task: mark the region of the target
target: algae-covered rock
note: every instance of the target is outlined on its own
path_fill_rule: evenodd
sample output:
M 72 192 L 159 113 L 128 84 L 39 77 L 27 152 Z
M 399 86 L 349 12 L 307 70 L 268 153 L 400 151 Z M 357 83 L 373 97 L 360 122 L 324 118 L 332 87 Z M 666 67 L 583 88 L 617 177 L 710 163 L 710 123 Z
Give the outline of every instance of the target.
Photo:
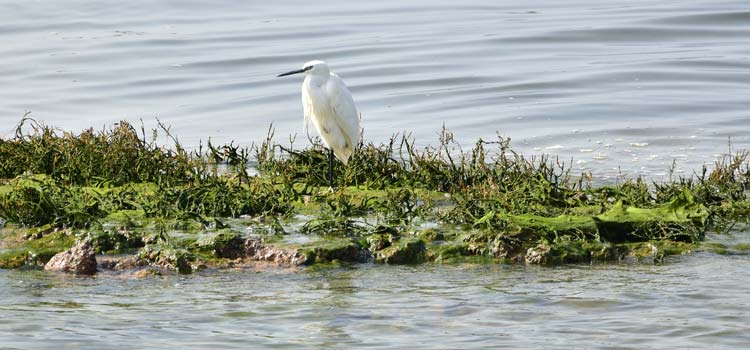
M 97 259 L 98 269 L 119 271 L 124 270 L 131 270 L 140 268 L 148 265 L 149 261 L 138 255 L 119 254 L 121 255 L 99 255 Z
M 691 252 L 696 246 L 695 244 L 684 242 L 680 242 L 664 240 L 654 241 L 628 243 L 621 244 L 622 247 L 627 248 L 627 253 L 628 257 L 638 260 L 651 260 L 655 263 L 662 262 L 666 256 L 685 254 Z
M 261 239 L 246 239 L 244 245 L 247 256 L 252 260 L 272 262 L 280 266 L 298 266 L 306 263 L 309 259 L 306 255 L 298 250 L 289 247 L 277 246 L 266 244 Z
M 239 259 L 245 262 L 252 261 L 259 261 L 268 262 L 280 266 L 297 266 L 305 263 L 306 259 L 305 255 L 294 248 L 278 244 L 269 243 L 260 238 L 244 238 L 238 233 L 227 230 L 211 233 L 202 237 L 195 242 L 195 246 L 199 251 L 210 252 L 213 257 L 220 259 L 230 259 L 234 260 Z M 233 265 L 233 262 L 216 260 L 217 261 L 208 261 L 214 266 L 216 263 Z
M 664 239 L 691 242 L 699 241 L 703 237 L 707 220 L 709 216 L 709 212 L 705 206 L 695 202 L 693 195 L 689 190 L 685 189 L 681 194 L 665 205 L 651 209 L 628 206 L 619 201 L 608 211 L 595 217 L 600 235 L 605 240 L 611 242 L 622 242 L 645 241 L 655 239 L 659 240 Z
M 386 248 L 399 238 L 399 236 L 395 234 L 387 233 L 382 233 L 380 234 L 373 234 L 366 237 L 365 242 L 365 246 L 371 251 L 375 251 L 380 250 Z
M 3 229 L 0 236 L 2 251 L 0 254 L 0 268 L 18 268 L 27 265 L 38 265 L 42 266 L 48 262 L 54 255 L 69 249 L 75 244 L 76 239 L 71 230 L 55 229 L 51 230 L 48 227 L 40 229 Z M 38 234 L 43 231 L 45 234 Z
M 520 215 L 507 215 L 507 221 L 523 230 L 529 230 L 534 232 L 539 236 L 554 236 L 573 235 L 580 236 L 584 235 L 591 236 L 595 236 L 597 232 L 597 226 L 595 220 L 588 216 L 574 215 L 562 215 L 554 217 L 546 217 L 530 214 L 524 214 Z
M 661 262 L 666 256 L 683 254 L 691 251 L 696 246 L 691 243 L 670 241 L 666 240 L 615 244 L 604 242 L 564 238 L 560 238 L 550 242 L 541 242 L 535 246 L 528 249 L 525 258 L 526 264 L 555 265 L 573 263 L 580 263 L 614 261 L 618 261 L 628 257 L 637 260 L 649 259 L 656 263 Z
M 434 228 L 427 228 L 416 233 L 416 236 L 426 242 L 439 241 L 445 240 L 445 235 L 441 232 Z
M 82 241 L 67 251 L 59 253 L 52 257 L 44 267 L 45 270 L 72 273 L 79 275 L 92 275 L 96 273 L 97 267 L 97 263 L 95 257 L 95 253 L 93 245 L 88 241 Z
M 608 261 L 619 260 L 624 253 L 614 245 L 593 240 L 572 239 L 568 237 L 560 237 L 551 242 L 542 242 L 533 247 L 529 248 L 524 259 L 527 264 L 552 265 L 571 263 L 585 263 L 597 261 Z
M 463 242 L 443 242 L 439 243 L 435 243 L 428 245 L 426 254 L 428 259 L 437 262 L 450 262 L 459 260 L 463 257 L 473 255 L 469 243 Z
M 220 258 L 234 259 L 248 256 L 246 249 L 246 240 L 242 238 L 240 234 L 226 230 L 224 231 L 216 232 L 207 234 L 196 241 L 197 249 L 210 251 L 215 257 Z
M 188 274 L 192 272 L 192 268 L 190 263 L 194 258 L 187 250 L 161 243 L 163 244 L 151 244 L 147 245 L 140 251 L 139 256 L 150 263 L 170 269 L 175 270 L 182 274 Z
M 88 233 L 88 238 L 92 243 L 97 253 L 117 254 L 129 252 L 134 252 L 135 250 L 144 246 L 143 236 L 143 232 L 124 230 L 106 230 L 102 231 L 96 231 Z
M 345 262 L 360 262 L 364 260 L 364 256 L 362 250 L 358 244 L 350 239 L 342 238 L 326 239 L 305 244 L 299 247 L 298 252 L 305 257 L 304 263 L 307 264 L 331 262 L 335 260 Z
M 471 231 L 458 236 L 458 241 L 468 243 L 467 249 L 473 254 L 512 261 L 523 261 L 530 248 L 534 252 L 544 252 L 543 247 L 535 247 L 536 243 L 542 240 L 553 240 L 557 237 L 586 237 L 594 239 L 597 237 L 597 224 L 590 216 L 568 215 L 561 215 L 554 217 L 547 217 L 531 214 L 525 214 L 515 215 L 492 212 L 496 224 L 487 228 Z M 532 254 L 531 260 L 535 261 L 537 254 Z M 497 225 L 497 221 L 505 225 Z M 489 219 L 485 216 L 482 220 Z
M 28 250 L 20 249 L 13 249 L 0 253 L 0 268 L 4 268 L 9 269 L 18 268 L 25 265 L 27 263 L 29 254 Z
M 414 264 L 423 262 L 427 259 L 425 242 L 416 237 L 403 237 L 386 248 L 373 252 L 373 255 L 376 262 L 392 264 Z
M 48 234 L 55 232 L 57 228 L 55 226 L 48 224 L 37 227 L 28 228 L 26 233 L 22 237 L 27 240 L 35 239 L 39 239 L 43 237 Z
M 528 246 L 540 240 L 543 235 L 539 231 L 523 227 L 511 227 L 505 231 L 483 230 L 472 231 L 459 236 L 459 241 L 468 243 L 467 249 L 473 254 L 509 260 L 513 260 L 522 259 L 525 251 Z
M 162 272 L 159 269 L 155 268 L 146 268 L 138 270 L 137 270 L 131 273 L 130 275 L 131 277 L 140 279 L 149 277 L 153 277 L 162 276 Z
M 551 250 L 549 244 L 545 243 L 541 243 L 534 247 L 528 249 L 526 255 L 525 260 L 527 264 L 536 264 L 541 265 L 545 264 L 549 261 L 548 257 Z

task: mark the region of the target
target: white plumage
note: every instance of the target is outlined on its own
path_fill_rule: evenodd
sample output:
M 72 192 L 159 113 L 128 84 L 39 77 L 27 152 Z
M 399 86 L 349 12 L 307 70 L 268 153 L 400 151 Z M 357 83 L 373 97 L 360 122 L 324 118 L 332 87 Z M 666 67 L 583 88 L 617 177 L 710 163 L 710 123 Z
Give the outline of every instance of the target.
M 330 71 L 328 65 L 322 61 L 315 60 L 304 63 L 303 68 L 278 75 L 279 77 L 299 73 L 304 73 L 305 77 L 302 87 L 302 101 L 304 112 L 304 121 L 305 127 L 312 123 L 327 148 L 346 165 L 361 137 L 360 121 L 358 112 L 351 94 L 341 78 Z M 331 171 L 329 167 L 329 180 L 332 184 Z
M 351 94 L 341 78 L 334 73 L 330 72 L 328 67 L 323 61 L 312 61 L 306 63 L 304 67 L 314 67 L 305 71 L 306 76 L 302 85 L 302 102 L 304 111 L 305 125 L 311 122 L 322 139 L 326 147 L 333 150 L 337 158 L 346 165 L 361 136 L 359 118 L 357 110 Z

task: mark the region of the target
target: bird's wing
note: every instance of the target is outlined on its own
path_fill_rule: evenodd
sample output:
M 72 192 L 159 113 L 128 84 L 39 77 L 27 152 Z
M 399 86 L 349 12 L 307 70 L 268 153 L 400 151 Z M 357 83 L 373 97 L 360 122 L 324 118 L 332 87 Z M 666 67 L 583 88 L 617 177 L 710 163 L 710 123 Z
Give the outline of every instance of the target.
M 352 96 L 350 92 L 342 80 L 336 74 L 332 74 L 326 85 L 326 91 L 328 95 L 333 116 L 336 120 L 336 124 L 340 126 L 341 130 L 346 137 L 352 151 L 360 141 L 361 136 L 360 121 L 359 115 Z
M 308 133 L 311 115 L 313 109 L 312 106 L 312 101 L 308 93 L 308 89 L 306 85 L 310 84 L 306 79 L 302 85 L 302 101 L 304 117 L 303 124 L 303 128 L 306 134 Z

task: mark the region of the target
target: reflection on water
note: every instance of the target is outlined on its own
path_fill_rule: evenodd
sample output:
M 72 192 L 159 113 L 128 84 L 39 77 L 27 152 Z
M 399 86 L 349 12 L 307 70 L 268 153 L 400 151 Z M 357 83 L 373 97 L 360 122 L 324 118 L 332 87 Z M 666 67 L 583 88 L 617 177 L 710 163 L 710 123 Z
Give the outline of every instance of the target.
M 364 116 L 365 138 L 379 142 L 399 131 L 411 131 L 421 144 L 433 143 L 443 123 L 468 145 L 478 138 L 492 139 L 496 132 L 515 139 L 515 145 L 526 153 L 552 153 L 575 158 L 577 167 L 603 176 L 632 171 L 663 176 L 674 158 L 680 172 L 688 173 L 725 151 L 730 136 L 737 147 L 750 147 L 750 119 L 747 95 L 750 73 L 750 11 L 745 1 L 589 1 L 562 2 L 543 0 L 516 3 L 481 0 L 457 3 L 452 1 L 380 1 L 372 3 L 333 1 L 309 6 L 301 1 L 265 2 L 134 1 L 117 3 L 74 0 L 53 2 L 5 2 L 0 5 L 0 53 L 4 62 L 0 69 L 0 133 L 7 134 L 27 109 L 35 117 L 69 129 L 106 125 L 122 119 L 153 125 L 155 116 L 169 124 L 184 143 L 193 146 L 209 137 L 218 143 L 235 139 L 245 145 L 261 140 L 272 122 L 281 137 L 301 132 L 300 81 L 274 78 L 279 73 L 295 68 L 311 58 L 325 59 L 348 82 Z

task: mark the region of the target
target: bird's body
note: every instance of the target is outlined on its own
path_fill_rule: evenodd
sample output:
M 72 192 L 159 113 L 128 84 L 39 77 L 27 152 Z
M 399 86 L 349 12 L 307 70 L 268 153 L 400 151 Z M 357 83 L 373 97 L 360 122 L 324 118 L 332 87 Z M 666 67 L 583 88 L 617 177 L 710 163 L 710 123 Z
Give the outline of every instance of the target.
M 352 97 L 344 82 L 335 73 L 329 73 L 327 79 L 321 79 L 316 76 L 308 75 L 302 85 L 302 101 L 305 119 L 305 123 L 311 122 L 322 139 L 326 147 L 333 150 L 337 158 L 346 164 L 360 138 L 360 129 L 358 113 Z
M 360 121 L 358 112 L 351 94 L 341 78 L 330 71 L 326 63 L 322 61 L 311 61 L 304 64 L 302 69 L 280 74 L 279 77 L 298 73 L 305 73 L 305 78 L 302 87 L 302 99 L 305 127 L 311 122 L 329 151 L 346 165 L 361 137 Z M 332 185 L 331 171 L 332 161 L 332 155 L 329 164 L 329 181 Z

